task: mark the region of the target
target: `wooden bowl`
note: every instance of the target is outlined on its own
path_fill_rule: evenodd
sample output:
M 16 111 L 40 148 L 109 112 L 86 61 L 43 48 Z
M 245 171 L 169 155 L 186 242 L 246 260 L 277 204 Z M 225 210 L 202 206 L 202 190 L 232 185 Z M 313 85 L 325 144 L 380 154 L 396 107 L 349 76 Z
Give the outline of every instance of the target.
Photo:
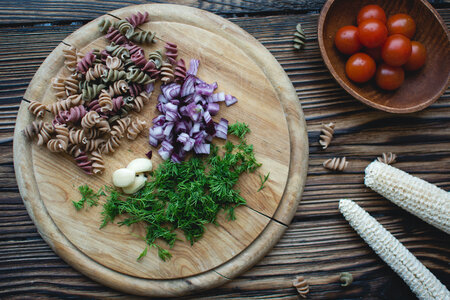
M 319 20 L 318 31 L 318 39 L 321 53 L 326 65 L 335 79 L 344 89 L 361 102 L 378 109 L 393 113 L 409 113 L 419 111 L 432 104 L 442 95 L 449 85 L 450 73 L 450 55 L 449 34 L 446 26 L 442 19 L 433 7 L 425 0 L 328 0 L 323 7 Z M 413 72 L 405 72 L 405 80 L 401 87 L 394 91 L 385 91 L 377 87 L 373 79 L 365 84 L 357 84 L 348 79 L 345 73 L 345 63 L 349 57 L 340 53 L 334 45 L 334 37 L 339 28 L 346 25 L 356 25 L 356 17 L 360 9 L 369 4 L 377 4 L 384 8 L 387 17 L 397 13 L 406 13 L 413 17 L 416 23 L 417 27 L 413 40 L 420 41 L 427 49 L 427 60 L 424 66 L 420 70 Z

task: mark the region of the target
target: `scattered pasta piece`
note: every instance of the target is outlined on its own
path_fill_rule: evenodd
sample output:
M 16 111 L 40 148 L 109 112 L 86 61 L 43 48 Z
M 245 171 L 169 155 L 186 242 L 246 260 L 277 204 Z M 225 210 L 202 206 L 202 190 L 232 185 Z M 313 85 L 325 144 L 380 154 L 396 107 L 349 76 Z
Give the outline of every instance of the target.
M 351 273 L 347 272 L 343 272 L 341 273 L 340 274 L 340 279 L 341 285 L 342 287 L 346 287 L 350 285 L 353 281 L 353 277 Z
M 324 167 L 331 170 L 336 171 L 344 171 L 348 164 L 345 157 L 339 158 L 334 157 L 334 158 L 324 161 L 323 166 Z
M 36 101 L 30 101 L 30 103 L 28 107 L 28 110 L 34 115 L 39 118 L 41 118 L 45 115 L 46 109 L 45 105 L 42 104 Z
M 392 164 L 396 162 L 397 155 L 390 152 L 386 153 L 383 153 L 382 156 L 377 158 L 378 161 L 389 165 L 390 164 Z
M 326 149 L 329 145 L 330 144 L 333 137 L 335 125 L 333 122 L 328 123 L 330 124 L 322 124 L 322 126 L 319 144 L 321 145 L 323 149 Z
M 295 49 L 300 50 L 304 48 L 305 46 L 306 40 L 306 36 L 304 32 L 300 23 L 299 22 L 296 26 L 296 31 L 294 34 L 294 41 L 293 39 Z
M 309 293 L 309 286 L 307 280 L 302 276 L 297 276 L 295 280 L 293 281 L 293 285 L 297 290 L 297 291 L 302 298 L 306 298 L 308 293 Z

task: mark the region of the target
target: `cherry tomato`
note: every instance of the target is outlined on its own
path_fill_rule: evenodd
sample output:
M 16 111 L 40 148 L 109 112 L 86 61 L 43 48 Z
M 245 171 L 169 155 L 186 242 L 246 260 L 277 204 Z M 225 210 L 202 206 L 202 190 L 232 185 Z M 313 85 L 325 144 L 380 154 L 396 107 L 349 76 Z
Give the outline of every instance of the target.
M 349 55 L 353 54 L 359 51 L 363 47 L 359 40 L 359 32 L 357 27 L 353 26 L 345 26 L 340 28 L 336 34 L 335 40 L 335 44 L 339 51 L 344 54 Z
M 364 53 L 356 53 L 349 58 L 346 64 L 346 74 L 351 80 L 355 82 L 362 83 L 367 81 L 371 79 L 375 73 L 376 69 L 376 65 L 374 60 L 368 55 Z
M 388 31 L 386 25 L 378 19 L 370 19 L 364 21 L 358 26 L 359 32 L 359 37 L 362 44 L 368 48 L 375 48 L 383 45 L 386 40 L 388 35 Z
M 404 70 L 400 67 L 394 67 L 383 63 L 377 68 L 375 79 L 378 86 L 383 89 L 388 90 L 394 90 L 400 87 L 404 80 Z
M 414 71 L 419 69 L 425 64 L 426 58 L 426 50 L 422 43 L 416 41 L 412 41 L 411 43 L 412 47 L 412 51 L 410 57 L 404 66 L 405 70 L 410 71 Z
M 364 21 L 366 20 L 373 19 L 377 19 L 384 23 L 386 23 L 386 15 L 384 9 L 377 5 L 367 5 L 362 8 L 359 12 L 357 18 L 357 23 L 358 25 Z
M 415 22 L 412 17 L 406 14 L 405 14 L 399 13 L 401 14 L 396 14 L 392 16 L 388 19 L 387 24 L 388 31 L 390 35 L 397 34 L 402 34 L 407 37 L 411 39 L 414 35 L 416 30 L 416 26 Z
M 381 54 L 384 62 L 392 66 L 400 66 L 406 63 L 411 55 L 412 49 L 411 42 L 408 38 L 403 35 L 399 34 L 393 34 L 395 35 L 389 36 L 382 48 Z
M 376 47 L 378 48 L 366 48 L 362 51 L 364 52 L 373 58 L 377 63 L 382 61 L 381 51 L 381 47 Z

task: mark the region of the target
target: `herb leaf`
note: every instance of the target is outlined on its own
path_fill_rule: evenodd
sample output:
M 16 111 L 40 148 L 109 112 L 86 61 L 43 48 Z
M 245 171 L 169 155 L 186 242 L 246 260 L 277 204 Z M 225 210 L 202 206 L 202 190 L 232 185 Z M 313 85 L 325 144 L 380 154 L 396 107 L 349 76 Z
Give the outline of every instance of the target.
M 81 195 L 81 199 L 78 201 L 72 201 L 73 204 L 76 209 L 79 210 L 83 208 L 85 203 L 87 203 L 89 207 L 96 206 L 98 205 L 99 197 L 107 195 L 103 192 L 102 187 L 96 194 L 86 183 L 85 185 L 79 186 L 78 189 Z
M 264 178 L 261 177 L 261 175 L 259 175 L 260 181 L 261 179 L 261 184 L 258 190 L 256 191 L 258 192 L 262 190 L 265 186 L 264 185 L 267 180 L 268 180 L 270 173 L 270 171 L 268 174 L 264 176 Z

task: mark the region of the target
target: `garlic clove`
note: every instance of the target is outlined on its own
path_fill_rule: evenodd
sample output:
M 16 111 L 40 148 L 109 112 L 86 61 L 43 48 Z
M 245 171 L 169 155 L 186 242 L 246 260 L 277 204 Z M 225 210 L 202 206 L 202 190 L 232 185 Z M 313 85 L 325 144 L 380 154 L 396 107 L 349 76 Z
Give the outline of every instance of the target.
M 136 173 L 137 174 L 145 172 L 148 172 L 152 170 L 152 161 L 146 158 L 138 158 L 136 159 L 135 159 L 128 164 L 127 169 L 130 169 L 135 171 Z
M 127 194 L 133 194 L 135 193 L 143 187 L 144 187 L 145 183 L 146 183 L 147 179 L 144 175 L 140 174 L 142 175 L 137 176 L 132 184 L 128 186 L 122 188 L 123 192 Z
M 130 185 L 134 183 L 136 176 L 136 174 L 134 170 L 125 168 L 120 168 L 122 169 L 118 169 L 112 174 L 113 184 L 117 187 L 125 187 Z

